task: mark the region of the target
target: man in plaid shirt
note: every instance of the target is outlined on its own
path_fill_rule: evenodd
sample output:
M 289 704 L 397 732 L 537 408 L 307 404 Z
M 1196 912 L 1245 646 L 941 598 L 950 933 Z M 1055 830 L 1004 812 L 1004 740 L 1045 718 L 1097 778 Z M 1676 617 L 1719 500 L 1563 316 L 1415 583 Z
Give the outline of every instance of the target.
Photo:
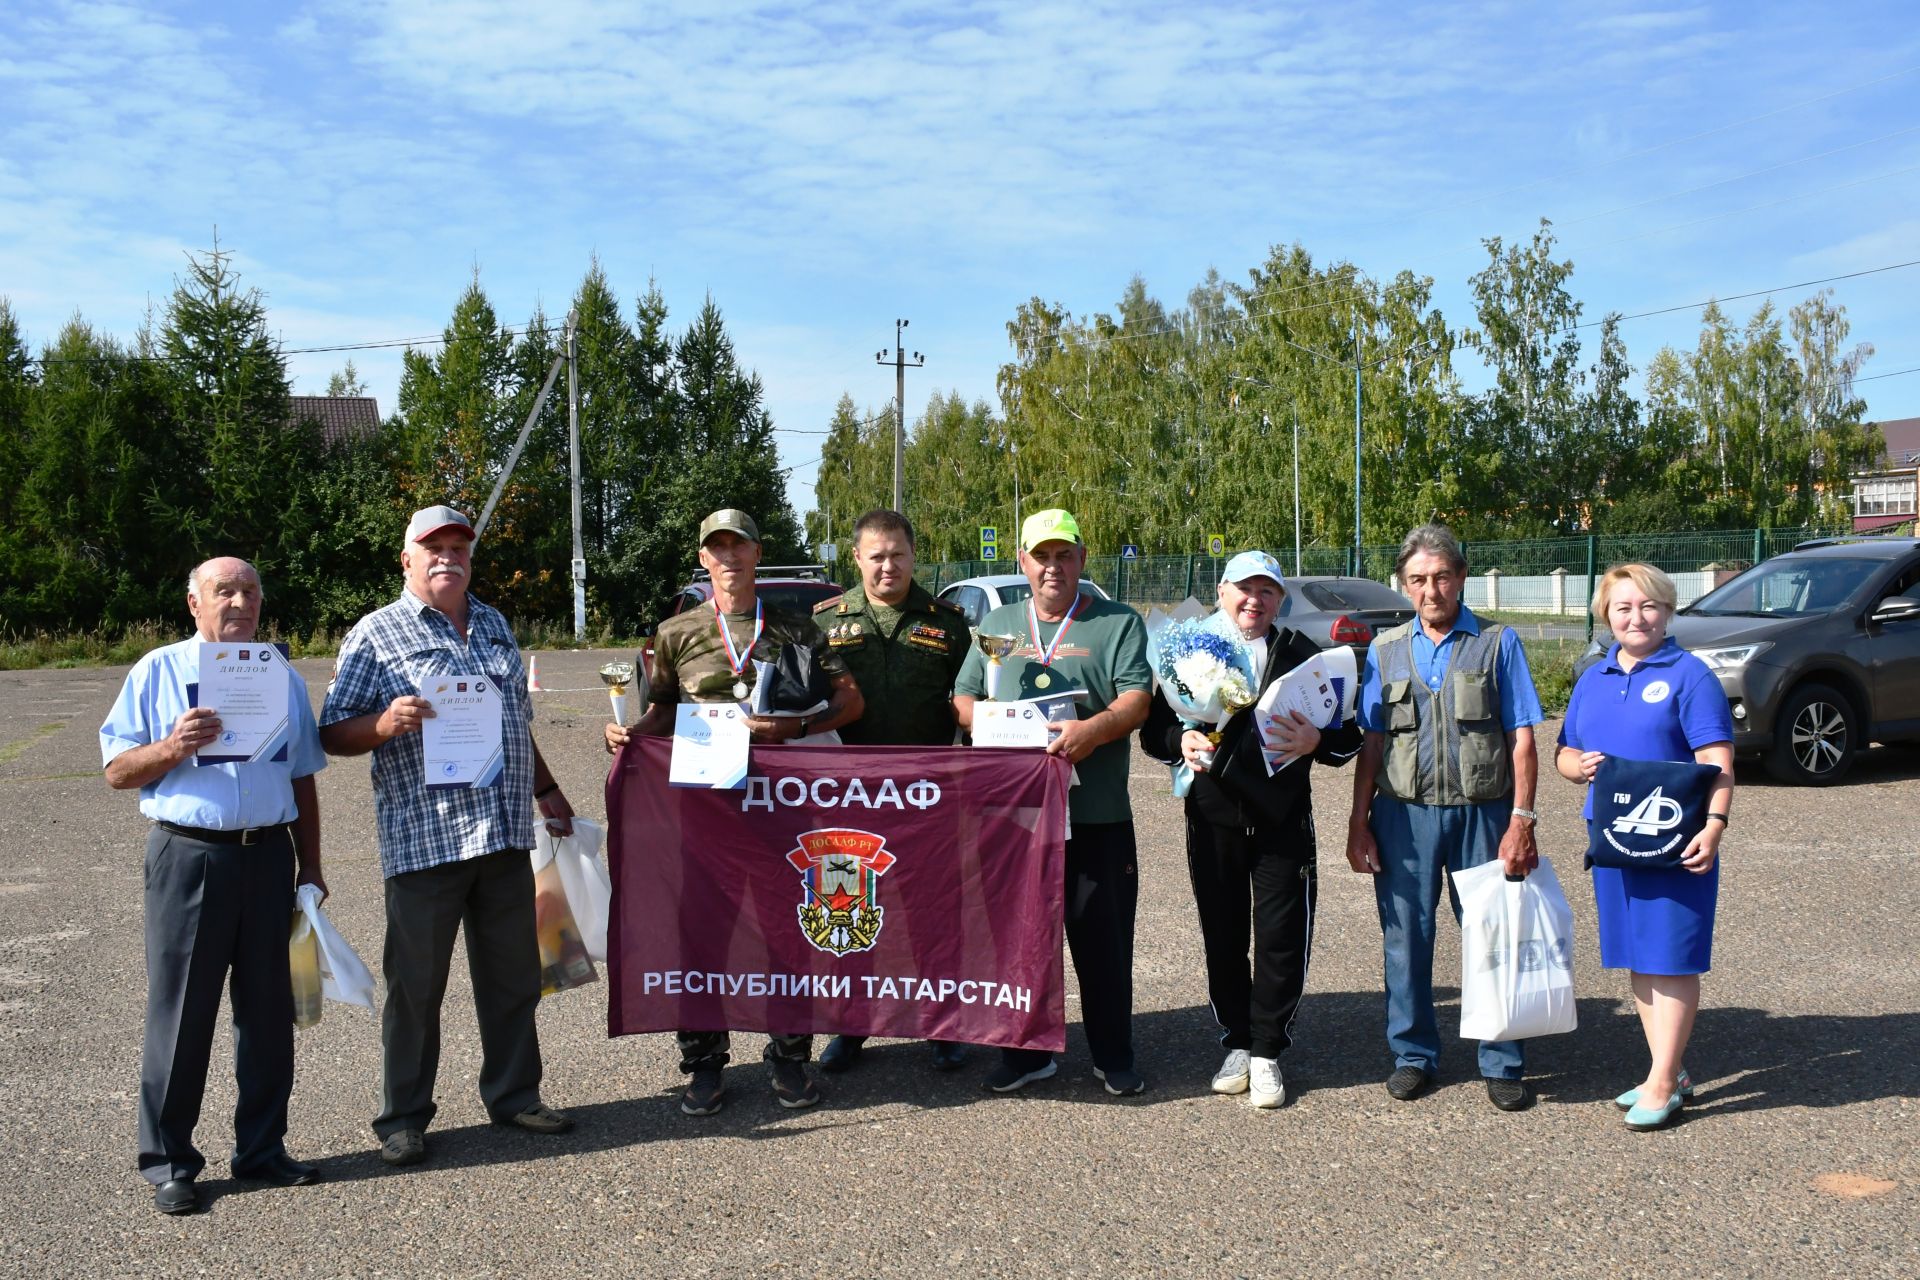
M 343 641 L 320 719 L 320 740 L 331 755 L 374 754 L 372 770 L 387 913 L 382 1108 L 373 1125 L 388 1165 L 413 1165 L 426 1158 L 424 1131 L 437 1110 L 433 1095 L 440 1045 L 440 1013 L 456 930 L 463 925 L 483 1051 L 479 1090 L 493 1122 L 543 1134 L 565 1133 L 573 1121 L 540 1102 L 541 1065 L 535 1015 L 541 990 L 530 858 L 534 803 L 555 833 L 570 832 L 573 812 L 531 738 L 531 703 L 516 640 L 502 614 L 468 594 L 474 531 L 466 515 L 446 505 L 414 512 L 400 553 L 406 588 L 397 601 L 363 617 Z M 421 729 L 434 708 L 420 693 L 423 682 L 438 675 L 489 679 L 501 700 L 503 770 L 491 786 L 427 790 Z

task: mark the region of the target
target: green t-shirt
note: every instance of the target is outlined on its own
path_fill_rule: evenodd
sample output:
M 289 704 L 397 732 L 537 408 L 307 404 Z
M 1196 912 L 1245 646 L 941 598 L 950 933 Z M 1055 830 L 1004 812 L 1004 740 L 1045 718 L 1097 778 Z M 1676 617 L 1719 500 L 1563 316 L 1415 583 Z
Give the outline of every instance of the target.
M 1054 640 L 1061 624 L 1041 623 L 1037 646 L 1030 632 L 1027 602 L 1003 605 L 987 614 L 978 629 L 981 633 L 1019 636 L 1023 643 L 1003 660 L 997 691 L 1002 699 L 1029 697 L 1070 687 L 1085 689 L 1090 697 L 1079 705 L 1080 718 L 1089 718 L 1106 709 L 1121 693 L 1152 689 L 1143 620 L 1129 606 L 1087 595 L 1050 665 L 1039 663 L 1041 648 Z M 1099 746 L 1077 766 L 1080 782 L 1069 793 L 1070 815 L 1074 825 L 1132 821 L 1128 784 L 1130 744 L 1126 737 Z M 956 695 L 985 697 L 985 656 L 976 645 L 962 667 L 955 686 Z

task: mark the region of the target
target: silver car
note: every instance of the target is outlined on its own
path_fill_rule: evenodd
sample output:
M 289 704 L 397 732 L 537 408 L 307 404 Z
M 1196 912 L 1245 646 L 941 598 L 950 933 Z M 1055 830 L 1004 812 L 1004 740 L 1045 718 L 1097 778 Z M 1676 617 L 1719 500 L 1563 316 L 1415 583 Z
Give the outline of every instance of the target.
M 956 582 L 942 589 L 937 597 L 958 607 L 966 614 L 970 628 L 976 631 L 986 614 L 1003 604 L 1025 601 L 1032 593 L 1030 585 L 1023 574 L 1002 574 L 974 577 Z M 1111 599 L 1107 592 L 1090 579 L 1082 578 L 1078 584 L 1081 592 L 1102 600 Z

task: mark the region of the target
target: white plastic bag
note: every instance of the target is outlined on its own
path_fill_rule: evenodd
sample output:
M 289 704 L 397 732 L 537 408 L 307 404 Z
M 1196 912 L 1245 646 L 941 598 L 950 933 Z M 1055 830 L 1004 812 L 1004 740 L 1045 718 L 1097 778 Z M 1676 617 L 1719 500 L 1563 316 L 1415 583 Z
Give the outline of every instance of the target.
M 318 945 L 322 989 L 326 998 L 343 1003 L 360 1005 L 370 1010 L 374 1009 L 374 980 L 370 972 L 351 947 L 330 922 L 321 908 L 321 891 L 316 885 L 306 884 L 297 889 L 297 906 L 311 926 Z
M 547 830 L 544 821 L 535 820 L 536 845 L 532 858 L 536 874 L 550 861 L 555 863 L 576 927 L 592 960 L 604 962 L 607 958 L 607 933 L 612 892 L 610 878 L 598 855 L 605 834 L 601 824 L 575 816 L 572 835 L 554 838 Z
M 1462 959 L 1461 1036 L 1488 1041 L 1520 1040 L 1575 1030 L 1577 1022 L 1572 969 L 1573 938 L 1571 912 L 1549 860 L 1542 855 L 1538 867 L 1522 881 L 1508 882 L 1498 858 L 1453 877 L 1462 907 Z

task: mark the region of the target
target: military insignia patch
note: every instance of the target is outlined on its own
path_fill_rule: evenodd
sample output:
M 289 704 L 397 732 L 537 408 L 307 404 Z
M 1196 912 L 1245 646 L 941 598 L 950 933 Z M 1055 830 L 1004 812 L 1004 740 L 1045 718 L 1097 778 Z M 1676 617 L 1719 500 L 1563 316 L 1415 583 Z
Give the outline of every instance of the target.
M 810 830 L 797 836 L 797 847 L 787 854 L 787 860 L 800 873 L 804 892 L 796 912 L 801 929 L 813 947 L 836 956 L 873 948 L 883 925 L 884 913 L 877 900 L 877 881 L 896 861 L 895 855 L 884 848 L 884 836 L 860 830 L 835 828 Z

